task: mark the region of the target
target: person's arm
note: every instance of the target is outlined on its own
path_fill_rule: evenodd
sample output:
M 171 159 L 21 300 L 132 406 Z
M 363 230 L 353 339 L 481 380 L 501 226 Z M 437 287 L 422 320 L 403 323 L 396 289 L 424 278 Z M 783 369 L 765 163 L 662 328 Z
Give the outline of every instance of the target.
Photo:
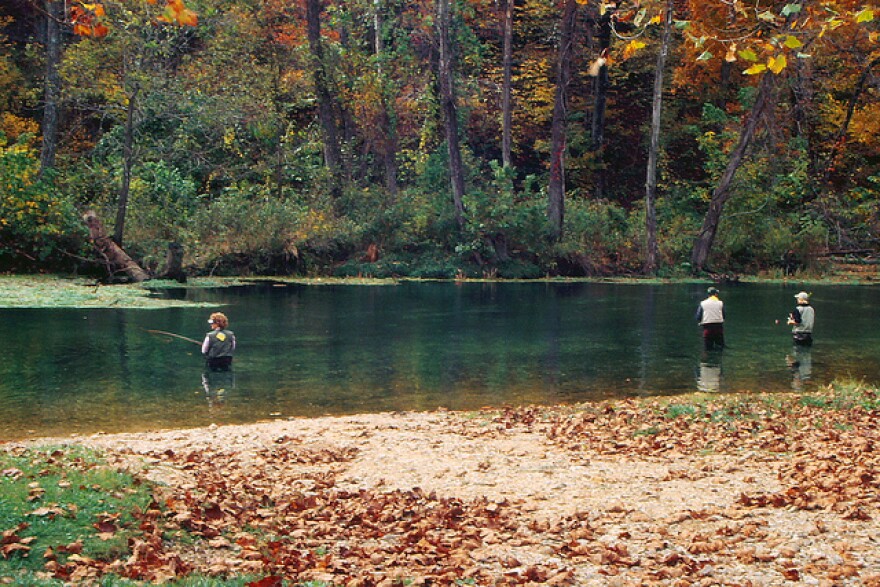
M 701 323 L 703 316 L 703 309 L 702 304 L 699 304 L 695 316 L 697 323 Z
M 800 311 L 796 306 L 795 310 L 790 313 L 789 316 L 788 324 L 802 324 L 802 317 Z
M 203 354 L 207 354 L 208 350 L 210 346 L 210 339 L 208 335 L 206 335 L 201 347 L 202 353 Z

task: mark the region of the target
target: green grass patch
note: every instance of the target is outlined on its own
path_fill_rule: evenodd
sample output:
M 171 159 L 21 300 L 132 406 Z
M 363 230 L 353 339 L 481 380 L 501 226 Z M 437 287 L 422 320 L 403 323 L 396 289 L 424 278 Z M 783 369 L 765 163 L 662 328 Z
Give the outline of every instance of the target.
M 683 416 L 687 416 L 692 417 L 698 414 L 701 410 L 697 406 L 686 404 L 671 404 L 666 408 L 665 417 L 668 419 L 676 419 Z
M 40 275 L 16 276 L 1 275 L 0 280 L 0 308 L 125 308 L 156 309 L 179 306 L 196 307 L 207 306 L 207 303 L 198 303 L 172 299 L 155 295 L 154 290 L 171 287 L 170 282 L 150 281 L 140 284 L 126 284 L 104 285 L 93 280 L 64 278 Z
M 4 533 L 4 556 L 0 556 L 0 578 L 42 571 L 45 563 L 44 552 L 52 548 L 61 564 L 74 553 L 97 560 L 114 560 L 129 555 L 128 538 L 140 535 L 133 512 L 144 510 L 152 501 L 152 489 L 128 474 L 109 468 L 97 453 L 74 447 L 21 449 L 0 453 L 0 532 Z
M 875 389 L 860 381 L 840 380 L 831 384 L 824 393 L 813 395 L 806 395 L 799 398 L 799 402 L 801 406 L 820 408 L 832 410 L 848 410 L 859 408 L 870 410 L 880 409 L 880 397 Z
M 832 403 L 831 399 L 827 397 L 804 396 L 799 399 L 799 403 L 803 406 L 807 407 L 822 408 L 827 408 L 831 407 Z

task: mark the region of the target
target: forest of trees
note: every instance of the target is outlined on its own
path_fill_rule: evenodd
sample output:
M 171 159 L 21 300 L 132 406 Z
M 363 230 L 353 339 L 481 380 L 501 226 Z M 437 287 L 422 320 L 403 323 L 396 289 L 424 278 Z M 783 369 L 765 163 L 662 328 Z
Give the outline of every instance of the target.
M 774 271 L 786 255 L 807 266 L 830 251 L 876 251 L 880 229 L 880 20 L 870 3 L 849 1 L 647 0 L 640 2 L 569 0 L 107 0 L 96 4 L 58 0 L 4 0 L 0 19 L 0 271 L 76 271 L 143 279 L 151 276 L 277 274 L 527 278 L 548 275 L 661 275 Z M 143 272 L 129 271 L 112 255 L 122 253 Z

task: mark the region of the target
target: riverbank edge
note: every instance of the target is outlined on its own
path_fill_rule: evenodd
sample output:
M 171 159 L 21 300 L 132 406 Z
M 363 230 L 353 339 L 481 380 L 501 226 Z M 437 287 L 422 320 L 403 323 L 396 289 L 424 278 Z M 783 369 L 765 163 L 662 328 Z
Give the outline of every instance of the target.
M 105 285 L 94 279 L 59 275 L 7 275 L 0 275 L 0 309 L 21 308 L 43 309 L 52 308 L 160 309 L 174 307 L 215 307 L 215 303 L 178 300 L 156 295 L 162 291 L 180 289 L 202 289 L 240 287 L 258 284 L 267 284 L 282 287 L 290 285 L 319 286 L 390 286 L 406 283 L 453 283 L 466 284 L 543 283 L 551 284 L 594 283 L 645 285 L 706 284 L 719 282 L 708 278 L 690 277 L 660 278 L 623 276 L 613 277 L 554 277 L 520 280 L 470 278 L 466 279 L 362 278 L 248 276 L 230 277 L 193 277 L 186 283 L 164 280 L 151 280 L 143 283 Z M 789 285 L 800 288 L 812 285 L 868 286 L 877 284 L 872 280 L 839 279 L 823 277 L 808 277 L 789 279 L 746 275 L 727 284 L 748 283 Z
M 255 562 L 244 539 L 254 537 L 245 520 L 231 515 L 263 496 L 257 522 L 271 529 L 276 520 L 285 527 L 311 514 L 307 503 L 298 501 L 296 516 L 282 506 L 299 494 L 314 496 L 323 533 L 293 533 L 273 544 L 299 553 L 320 548 L 328 557 L 295 572 L 296 580 L 325 585 L 393 584 L 402 577 L 423 579 L 437 570 L 419 563 L 432 543 L 412 540 L 378 565 L 375 559 L 382 543 L 356 533 L 370 523 L 350 525 L 353 512 L 366 519 L 365 503 L 384 516 L 390 511 L 413 514 L 415 497 L 426 516 L 450 502 L 458 508 L 455 528 L 473 527 L 468 553 L 456 558 L 453 579 L 440 585 L 464 584 L 458 579 L 471 576 L 479 586 L 505 576 L 507 585 L 744 585 L 786 586 L 795 577 L 815 585 L 880 585 L 880 564 L 874 551 L 878 519 L 863 514 L 875 507 L 877 496 L 863 480 L 876 470 L 876 456 L 869 445 L 876 439 L 877 389 L 853 383 L 827 387 L 811 393 L 658 396 L 567 405 L 462 411 L 404 412 L 272 421 L 249 424 L 0 443 L 0 448 L 82 445 L 103 452 L 112 463 L 156 484 L 165 502 L 182 506 L 164 517 L 168 522 L 196 520 L 206 502 L 224 518 L 210 522 L 237 540 L 183 540 L 180 527 L 161 528 L 174 538 L 160 554 L 185 562 L 188 569 L 216 576 L 271 572 L 285 576 L 294 569 Z M 486 511 L 491 519 L 513 522 L 484 530 Z M 351 543 L 369 546 L 353 557 Z M 375 579 L 372 583 L 352 582 L 363 577 Z M 819 472 L 808 486 L 810 471 Z M 215 491 L 222 476 L 223 492 Z
M 820 407 L 833 411 L 846 411 L 858 407 L 880 411 L 880 384 L 856 380 L 838 379 L 813 391 L 782 391 L 778 392 L 750 391 L 715 393 L 700 391 L 669 395 L 661 394 L 592 400 L 569 403 L 488 406 L 470 410 L 455 410 L 439 407 L 433 409 L 374 412 L 358 412 L 335 415 L 272 417 L 244 423 L 211 424 L 188 427 L 149 428 L 128 432 L 107 432 L 73 433 L 66 435 L 35 436 L 16 439 L 0 440 L 0 450 L 9 446 L 50 446 L 58 444 L 102 444 L 111 439 L 131 439 L 155 437 L 172 437 L 180 434 L 189 435 L 226 429 L 253 430 L 293 422 L 314 422 L 330 428 L 341 423 L 367 417 L 393 422 L 437 417 L 465 423 L 490 419 L 509 410 L 530 410 L 542 417 L 567 417 L 588 412 L 601 413 L 619 409 L 623 406 L 630 410 L 663 414 L 672 420 L 682 416 L 697 418 L 701 410 L 704 417 L 708 405 L 720 412 L 735 408 L 737 416 L 745 414 L 743 408 L 747 406 L 757 413 L 767 410 L 779 410 L 797 403 L 813 407 Z

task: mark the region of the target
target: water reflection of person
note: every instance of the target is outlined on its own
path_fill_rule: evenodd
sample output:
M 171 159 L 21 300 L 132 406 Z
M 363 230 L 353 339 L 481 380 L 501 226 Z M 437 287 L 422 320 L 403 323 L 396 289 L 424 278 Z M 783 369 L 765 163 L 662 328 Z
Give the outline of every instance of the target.
M 722 370 L 722 362 L 721 364 L 722 353 L 715 351 L 709 351 L 702 353 L 697 374 L 697 387 L 699 391 L 711 393 L 719 392 L 721 388 Z
M 226 394 L 235 387 L 235 377 L 233 371 L 211 371 L 206 369 L 202 374 L 202 384 L 209 407 L 219 407 L 225 405 Z
M 810 380 L 812 373 L 812 350 L 810 346 L 797 344 L 793 346 L 792 353 L 786 356 L 786 361 L 792 373 L 792 389 L 795 391 L 802 391 L 806 383 Z

